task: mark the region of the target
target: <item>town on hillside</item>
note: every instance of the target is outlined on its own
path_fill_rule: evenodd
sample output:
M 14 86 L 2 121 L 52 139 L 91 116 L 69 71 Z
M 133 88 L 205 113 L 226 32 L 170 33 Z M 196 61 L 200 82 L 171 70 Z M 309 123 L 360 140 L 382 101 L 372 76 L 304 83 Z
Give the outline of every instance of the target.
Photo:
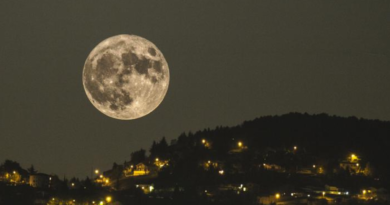
M 17 162 L 6 160 L 0 167 L 0 204 L 35 204 L 61 205 L 124 204 L 255 204 L 262 205 L 281 204 L 285 205 L 302 204 L 312 205 L 335 204 L 389 204 L 390 200 L 389 188 L 388 159 L 382 156 L 375 156 L 376 151 L 369 152 L 365 149 L 359 149 L 361 140 L 375 140 L 388 132 L 389 123 L 367 121 L 358 119 L 323 116 L 310 116 L 293 114 L 275 118 L 263 118 L 248 122 L 236 127 L 218 127 L 212 130 L 208 129 L 194 133 L 185 133 L 168 143 L 165 137 L 153 143 L 148 151 L 143 149 L 131 153 L 130 158 L 121 164 L 114 163 L 110 170 L 101 170 L 97 166 L 92 175 L 84 179 L 70 178 L 69 179 L 38 172 L 33 166 L 27 169 L 22 168 Z M 322 137 L 307 138 L 303 136 L 281 138 L 278 133 L 284 133 L 284 122 L 290 120 L 305 121 L 309 118 L 315 125 L 317 120 L 322 122 L 325 127 L 336 121 L 342 124 L 358 123 L 360 127 L 371 127 L 373 122 L 378 130 L 366 132 L 373 137 L 369 139 L 357 139 L 358 143 L 350 141 L 349 146 L 342 140 L 328 142 Z M 302 129 L 309 130 L 307 136 L 317 132 L 317 136 L 326 131 L 297 125 L 294 136 Z M 280 130 L 257 132 L 263 128 L 258 124 L 266 124 L 270 126 L 274 122 L 280 125 Z M 328 126 L 328 129 L 346 134 L 355 132 L 345 128 L 341 131 Z M 274 139 L 267 141 L 270 133 L 275 135 Z M 366 146 L 370 147 L 372 142 L 367 142 Z

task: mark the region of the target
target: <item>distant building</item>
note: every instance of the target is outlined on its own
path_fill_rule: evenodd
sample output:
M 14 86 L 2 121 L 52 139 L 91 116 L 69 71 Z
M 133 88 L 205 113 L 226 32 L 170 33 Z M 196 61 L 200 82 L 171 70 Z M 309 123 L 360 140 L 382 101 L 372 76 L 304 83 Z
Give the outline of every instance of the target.
M 0 181 L 4 181 L 4 182 L 16 184 L 20 183 L 24 183 L 24 179 L 21 177 L 23 176 L 18 173 L 19 172 L 13 171 L 14 172 L 7 173 L 7 172 L 4 174 L 0 174 Z
M 364 173 L 364 170 L 361 169 L 361 165 L 359 163 L 347 161 L 343 161 L 341 162 L 340 163 L 340 167 L 341 169 L 350 171 L 352 175 L 353 174 Z
M 49 187 L 50 183 L 50 176 L 46 174 L 38 173 L 40 174 L 36 174 L 30 175 L 29 180 L 29 185 L 36 188 L 45 188 Z
M 201 161 L 200 166 L 202 166 L 204 170 L 210 170 L 211 168 L 218 169 L 223 169 L 223 163 L 219 161 L 214 161 L 208 160 L 203 162 L 202 163 Z
M 150 172 L 149 168 L 146 164 L 142 163 L 140 163 L 136 165 L 131 165 L 127 167 L 123 170 L 125 176 L 128 177 L 137 176 L 141 176 L 148 175 Z
M 264 163 L 263 166 L 264 169 L 274 171 L 281 172 L 285 172 L 285 169 L 279 165 L 275 164 L 268 164 Z
M 168 166 L 169 162 L 168 160 L 163 160 L 156 158 L 155 162 L 154 163 L 155 166 L 159 169 L 164 168 L 162 167 Z
M 346 170 L 347 170 L 352 174 L 366 174 L 364 169 L 362 167 L 361 161 L 359 157 L 357 155 L 353 154 L 346 159 L 345 159 L 340 162 L 340 168 Z M 366 171 L 369 172 L 369 170 Z
M 258 196 L 257 199 L 258 204 L 266 205 L 277 204 L 278 199 L 277 198 L 275 195 L 270 195 L 268 196 Z
M 149 174 L 150 171 L 149 170 L 148 166 L 143 163 L 138 163 L 140 164 L 137 164 L 134 171 L 133 170 L 133 175 L 136 176 L 140 176 Z

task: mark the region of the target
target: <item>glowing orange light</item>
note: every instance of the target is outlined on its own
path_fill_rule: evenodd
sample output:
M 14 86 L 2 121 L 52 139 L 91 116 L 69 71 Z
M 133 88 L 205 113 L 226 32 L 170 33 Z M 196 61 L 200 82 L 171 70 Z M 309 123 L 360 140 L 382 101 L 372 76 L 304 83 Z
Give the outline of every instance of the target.
M 107 196 L 106 199 L 107 203 L 110 203 L 112 201 L 112 197 L 111 196 Z

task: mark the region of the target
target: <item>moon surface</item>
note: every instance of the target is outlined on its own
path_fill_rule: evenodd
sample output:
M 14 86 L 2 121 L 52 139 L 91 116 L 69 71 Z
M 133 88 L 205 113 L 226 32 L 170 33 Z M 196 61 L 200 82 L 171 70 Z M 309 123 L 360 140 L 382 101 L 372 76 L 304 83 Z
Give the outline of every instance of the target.
M 99 111 L 108 116 L 116 119 L 125 120 L 137 119 L 150 113 L 158 107 L 163 100 L 167 92 L 170 78 L 168 65 L 161 51 L 151 42 L 144 38 L 134 35 L 117 35 L 104 40 L 93 49 L 86 60 L 83 71 L 83 83 L 86 94 L 91 102 Z

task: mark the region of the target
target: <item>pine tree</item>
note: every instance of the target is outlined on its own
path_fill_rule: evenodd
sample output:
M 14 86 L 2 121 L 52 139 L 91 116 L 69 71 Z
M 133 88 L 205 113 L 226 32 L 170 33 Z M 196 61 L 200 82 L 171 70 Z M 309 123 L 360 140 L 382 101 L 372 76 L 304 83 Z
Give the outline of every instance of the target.
M 39 171 L 35 170 L 35 169 L 33 165 L 31 165 L 31 167 L 26 170 L 30 173 L 28 174 L 31 174 L 32 175 L 37 173 Z
M 153 141 L 153 143 L 149 151 L 150 151 L 151 157 L 155 157 L 157 153 L 156 154 L 158 147 L 157 149 L 157 145 L 156 141 Z

